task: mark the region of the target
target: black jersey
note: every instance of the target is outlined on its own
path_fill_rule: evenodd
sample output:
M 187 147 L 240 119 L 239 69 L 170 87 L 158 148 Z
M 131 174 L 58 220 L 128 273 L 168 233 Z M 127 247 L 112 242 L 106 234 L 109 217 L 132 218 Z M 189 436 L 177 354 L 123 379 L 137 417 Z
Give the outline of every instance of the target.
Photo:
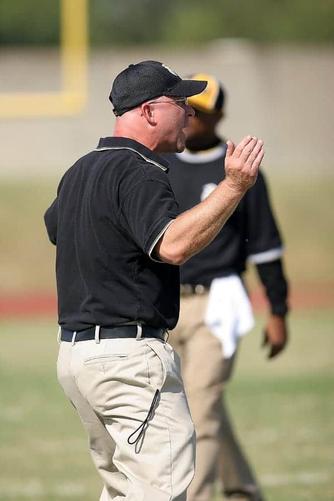
M 102 138 L 97 149 L 80 159 L 65 174 L 58 189 L 57 198 L 45 214 L 45 221 L 50 239 L 57 247 L 57 263 L 56 268 L 58 296 L 59 325 L 72 330 L 80 330 L 93 325 L 110 326 L 133 322 L 140 322 L 156 327 L 173 328 L 177 322 L 179 307 L 179 267 L 156 261 L 152 255 L 156 243 L 169 225 L 178 216 L 178 207 L 168 178 L 166 161 L 141 144 L 128 138 Z
M 245 269 L 247 260 L 257 263 L 268 262 L 280 258 L 282 251 L 282 241 L 271 207 L 264 175 L 260 172 L 256 183 L 245 195 L 234 212 L 221 231 L 210 245 L 193 257 L 181 267 L 181 284 L 202 284 L 208 286 L 214 278 L 225 276 L 234 273 L 241 274 Z M 215 187 L 223 180 L 225 175 L 224 162 L 226 151 L 226 145 L 222 143 L 216 147 L 204 152 L 192 153 L 188 151 L 178 154 L 168 155 L 170 181 L 180 208 L 180 213 L 199 203 L 208 196 Z

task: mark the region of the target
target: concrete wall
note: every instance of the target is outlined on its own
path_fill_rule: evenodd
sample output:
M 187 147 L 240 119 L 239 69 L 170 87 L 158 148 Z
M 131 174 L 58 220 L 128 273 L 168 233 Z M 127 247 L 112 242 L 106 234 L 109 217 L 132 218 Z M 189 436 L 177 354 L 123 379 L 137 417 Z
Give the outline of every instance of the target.
M 244 135 L 250 133 L 262 137 L 266 143 L 266 167 L 270 170 L 281 170 L 289 174 L 329 172 L 334 168 L 332 149 L 334 130 L 334 48 L 260 46 L 235 40 L 216 42 L 196 50 L 170 50 L 155 48 L 145 48 L 126 50 L 102 50 L 91 53 L 89 69 L 89 96 L 87 106 L 78 116 L 60 118 L 0 119 L 0 148 L 1 154 L 0 175 L 59 175 L 81 155 L 94 148 L 99 137 L 113 134 L 113 115 L 107 98 L 113 77 L 129 63 L 145 59 L 158 59 L 173 67 L 180 75 L 198 71 L 212 72 L 222 80 L 228 92 L 227 117 L 221 128 L 225 136 L 237 141 Z M 58 90 L 60 83 L 58 51 L 41 49 L 33 51 L 12 50 L 2 51 L 0 61 L 0 92 Z

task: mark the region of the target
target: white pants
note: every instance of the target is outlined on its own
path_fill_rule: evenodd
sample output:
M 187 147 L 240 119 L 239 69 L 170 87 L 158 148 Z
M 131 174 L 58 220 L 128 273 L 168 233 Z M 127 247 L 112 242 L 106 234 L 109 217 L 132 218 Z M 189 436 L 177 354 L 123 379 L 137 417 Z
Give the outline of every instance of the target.
M 91 456 L 105 484 L 100 501 L 185 501 L 187 488 L 192 480 L 194 472 L 195 440 L 194 429 L 183 387 L 178 359 L 171 346 L 158 339 L 106 339 L 96 343 L 95 341 L 61 342 L 58 361 L 58 378 L 67 396 L 74 405 L 89 436 Z

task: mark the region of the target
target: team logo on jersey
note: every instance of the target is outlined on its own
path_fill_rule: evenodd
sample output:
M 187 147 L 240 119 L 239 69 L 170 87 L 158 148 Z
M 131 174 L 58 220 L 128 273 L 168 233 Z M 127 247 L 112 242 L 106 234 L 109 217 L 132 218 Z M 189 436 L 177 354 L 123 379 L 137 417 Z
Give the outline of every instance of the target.
M 166 65 L 162 63 L 162 66 L 166 69 L 172 74 L 175 76 L 178 76 L 176 72 L 171 69 L 171 68 Z
M 215 183 L 208 183 L 204 185 L 203 184 L 201 195 L 201 201 L 202 201 L 208 197 L 211 193 L 217 186 Z

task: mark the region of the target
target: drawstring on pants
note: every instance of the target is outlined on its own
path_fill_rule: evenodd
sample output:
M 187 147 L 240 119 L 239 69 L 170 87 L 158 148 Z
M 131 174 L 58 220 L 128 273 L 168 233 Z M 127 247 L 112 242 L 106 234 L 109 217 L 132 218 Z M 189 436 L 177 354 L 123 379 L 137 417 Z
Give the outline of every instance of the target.
M 159 398 L 160 390 L 156 389 L 150 408 L 147 415 L 145 419 L 135 431 L 128 437 L 127 442 L 131 445 L 133 445 L 139 442 L 139 441 L 143 436 L 148 426 L 150 420 L 153 416 L 155 408 L 156 405 Z M 132 439 L 132 437 L 136 435 L 138 433 L 137 437 Z

